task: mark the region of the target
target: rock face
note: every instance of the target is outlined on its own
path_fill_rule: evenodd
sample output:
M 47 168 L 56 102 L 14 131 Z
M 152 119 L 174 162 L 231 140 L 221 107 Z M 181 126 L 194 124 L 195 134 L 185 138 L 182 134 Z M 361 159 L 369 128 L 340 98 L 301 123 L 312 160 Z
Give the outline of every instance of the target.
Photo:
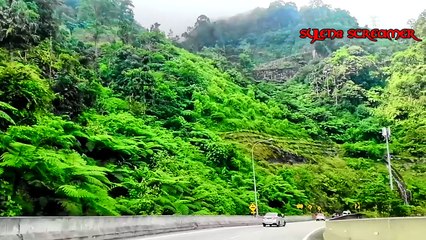
M 301 156 L 285 151 L 282 149 L 275 147 L 273 149 L 273 157 L 269 158 L 268 161 L 272 163 L 276 163 L 295 164 L 301 164 L 309 162 L 307 159 Z
M 307 63 L 305 61 L 302 57 L 294 57 L 292 58 L 284 58 L 273 61 L 256 67 L 253 71 L 253 75 L 256 80 L 261 81 L 263 80 L 279 82 L 284 82 L 294 77 L 298 71 L 300 67 Z
M 280 82 L 284 82 L 291 78 L 297 73 L 297 69 L 295 68 L 290 68 L 286 69 L 264 69 L 254 70 L 254 78 L 257 80 L 264 80 Z

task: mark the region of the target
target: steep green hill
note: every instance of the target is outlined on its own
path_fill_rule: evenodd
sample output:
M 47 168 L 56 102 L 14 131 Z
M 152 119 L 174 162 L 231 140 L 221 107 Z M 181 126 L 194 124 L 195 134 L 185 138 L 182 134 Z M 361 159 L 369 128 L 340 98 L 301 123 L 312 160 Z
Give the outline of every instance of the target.
M 261 213 L 274 210 L 289 214 L 308 213 L 308 209 L 296 210 L 296 204 L 314 205 L 313 213 L 318 205 L 327 212 L 354 208 L 354 203 L 361 203 L 362 210 L 373 216 L 398 216 L 426 214 L 425 162 L 421 158 L 424 153 L 424 135 L 414 134 L 424 128 L 424 61 L 424 44 L 414 44 L 405 52 L 397 54 L 385 72 L 375 56 L 357 47 L 342 48 L 319 63 L 305 66 L 292 80 L 282 84 L 252 82 L 220 56 L 202 57 L 175 46 L 154 28 L 147 32 L 135 31 L 126 36 L 126 21 L 134 22 L 128 10 L 128 1 L 112 1 L 106 6 L 103 1 L 80 1 L 104 9 L 108 17 L 121 20 L 115 22 L 97 18 L 85 21 L 94 25 L 80 26 L 79 30 L 93 37 L 93 41 L 87 42 L 69 32 L 69 20 L 40 18 L 41 14 L 57 13 L 57 6 L 43 5 L 44 0 L 18 1 L 20 5 L 0 4 L 1 14 L 25 14 L 28 25 L 20 25 L 22 31 L 12 31 L 8 38 L 1 38 L 0 67 L 0 189 L 0 216 L 36 215 L 117 215 L 152 214 L 249 214 L 248 206 L 254 200 L 251 153 L 254 142 L 273 138 L 269 144 L 262 142 L 253 147 Z M 411 205 L 405 205 L 398 192 L 389 190 L 386 166 L 383 162 L 384 147 L 379 131 L 387 119 L 396 130 L 392 150 L 401 160 L 395 159 L 395 168 L 402 176 L 412 194 Z M 87 5 L 74 21 L 80 23 L 93 16 Z M 102 34 L 122 41 L 103 43 L 96 28 L 103 29 Z M 34 23 L 52 31 L 33 31 Z M 387 98 L 401 100 L 397 105 L 388 104 Z M 9 39 L 34 39 L 30 42 L 14 42 Z M 406 114 L 393 114 L 404 109 Z M 335 74 L 327 78 L 329 69 Z

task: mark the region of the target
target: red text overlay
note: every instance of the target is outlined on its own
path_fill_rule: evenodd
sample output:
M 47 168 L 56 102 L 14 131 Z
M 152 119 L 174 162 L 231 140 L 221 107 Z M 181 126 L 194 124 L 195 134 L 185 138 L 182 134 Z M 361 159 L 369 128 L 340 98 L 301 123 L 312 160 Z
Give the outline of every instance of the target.
M 412 29 L 400 29 L 402 30 L 394 29 L 349 29 L 346 33 L 342 30 L 330 29 L 313 29 L 310 28 L 306 29 L 300 29 L 300 38 L 304 39 L 307 38 L 311 39 L 311 44 L 317 41 L 323 41 L 326 39 L 331 39 L 331 40 L 336 38 L 341 39 L 345 37 L 352 39 L 368 39 L 375 42 L 379 39 L 390 39 L 388 40 L 396 39 L 394 40 L 403 39 L 412 39 L 416 41 L 423 41 L 415 36 L 415 31 Z

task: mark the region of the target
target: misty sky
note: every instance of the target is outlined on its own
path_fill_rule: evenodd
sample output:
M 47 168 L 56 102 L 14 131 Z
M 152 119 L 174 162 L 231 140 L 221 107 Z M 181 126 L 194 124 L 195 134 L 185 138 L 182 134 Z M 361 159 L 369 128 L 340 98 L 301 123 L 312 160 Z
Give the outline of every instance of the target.
M 160 29 L 166 32 L 171 28 L 175 34 L 180 34 L 186 30 L 187 26 L 193 26 L 198 16 L 202 14 L 206 15 L 212 20 L 223 17 L 226 17 L 251 10 L 257 7 L 268 7 L 271 0 L 133 0 L 135 7 L 135 12 L 136 18 L 144 27 L 148 27 L 158 21 L 161 25 Z M 372 26 L 372 17 L 376 17 L 377 27 L 382 28 L 400 28 L 407 27 L 407 21 L 412 18 L 417 18 L 422 11 L 426 8 L 426 0 L 327 0 L 323 0 L 323 2 L 330 5 L 335 8 L 341 8 L 349 11 L 351 15 L 357 18 L 361 26 L 367 25 Z M 309 3 L 309 0 L 293 0 L 299 8 Z

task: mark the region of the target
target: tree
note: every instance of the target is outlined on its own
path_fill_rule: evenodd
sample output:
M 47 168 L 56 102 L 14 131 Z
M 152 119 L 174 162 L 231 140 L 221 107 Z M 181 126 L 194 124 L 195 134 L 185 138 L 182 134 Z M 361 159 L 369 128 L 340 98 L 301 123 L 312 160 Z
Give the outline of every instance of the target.
M 168 34 L 167 35 L 168 39 L 172 39 L 174 36 L 174 31 L 173 33 L 172 29 L 170 29 Z
M 270 28 L 275 29 L 282 29 L 283 27 L 287 27 L 292 25 L 296 25 L 299 18 L 299 15 L 297 6 L 293 3 L 285 3 L 284 1 L 280 0 L 274 2 L 270 4 L 268 11 L 269 11 L 269 16 L 265 19 L 270 25 L 269 29 Z
M 118 5 L 117 1 L 113 0 L 82 0 L 79 10 L 79 20 L 88 23 L 90 29 L 93 33 L 93 39 L 95 43 L 95 57 L 98 58 L 98 45 L 101 35 L 111 28 L 118 18 Z
M 135 23 L 134 14 L 132 9 L 134 6 L 131 0 L 118 0 L 119 8 L 119 12 L 118 25 L 119 29 L 118 31 L 118 35 L 123 42 L 126 43 L 130 43 L 135 34 Z
M 10 1 L 0 1 L 0 47 L 6 47 L 10 49 L 17 47 L 18 48 L 25 48 L 31 45 L 36 43 L 40 40 L 40 36 L 37 35 L 37 30 L 39 26 L 39 21 L 40 16 L 37 11 L 37 6 L 34 4 L 28 4 L 23 0 L 14 0 Z
M 207 24 L 210 24 L 210 19 L 205 15 L 200 15 L 197 19 L 197 20 L 194 26 L 196 28 L 201 27 Z
M 75 28 L 76 29 L 78 27 L 77 10 L 65 4 L 63 5 L 62 5 L 57 9 L 55 14 L 59 21 L 67 27 L 71 35 L 73 34 Z
M 55 17 L 55 10 L 61 5 L 60 0 L 34 0 L 31 2 L 34 2 L 37 6 L 39 16 L 38 23 L 38 28 L 37 32 L 38 34 L 41 38 L 41 40 L 55 36 L 58 30 L 58 25 L 59 25 L 57 20 Z
M 152 25 L 151 24 L 150 31 L 151 32 L 160 32 L 160 31 L 159 27 L 162 25 L 157 22 L 155 23 Z
M 416 21 L 414 22 L 413 27 L 418 35 L 419 36 L 426 36 L 426 10 L 424 10 L 420 15 Z
M 12 0 L 10 1 L 0 1 L 0 46 L 8 47 L 9 49 L 16 48 L 27 48 L 44 40 L 55 36 L 58 29 L 58 23 L 55 17 L 54 11 L 59 5 L 59 0 Z
M 310 0 L 309 6 L 310 4 L 310 6 L 315 8 L 322 7 L 326 7 L 329 5 L 325 5 L 323 1 L 321 0 Z
M 270 9 L 275 8 L 280 8 L 286 4 L 285 1 L 281 0 L 277 0 L 275 1 L 270 3 L 269 7 Z
M 212 46 L 217 41 L 218 37 L 216 34 L 217 32 L 214 26 L 206 15 L 200 15 L 197 19 L 193 27 L 188 27 L 187 32 L 181 35 L 186 39 L 186 45 L 190 48 L 197 51 L 201 50 L 203 46 Z

